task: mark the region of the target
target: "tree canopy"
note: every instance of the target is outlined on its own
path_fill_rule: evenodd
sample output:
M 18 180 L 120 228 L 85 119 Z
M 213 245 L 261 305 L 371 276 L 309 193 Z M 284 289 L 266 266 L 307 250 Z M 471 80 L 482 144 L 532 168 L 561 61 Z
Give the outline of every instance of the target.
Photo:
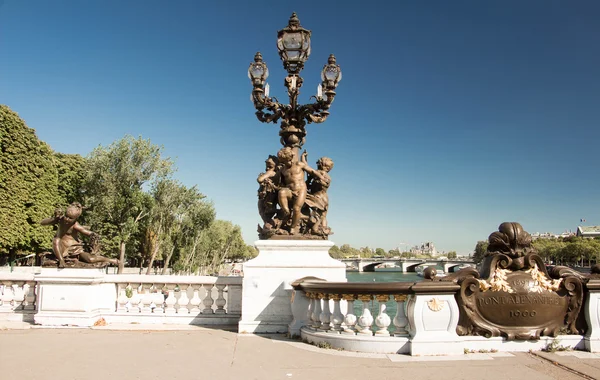
M 90 223 L 94 224 L 102 236 L 111 236 L 119 246 L 119 272 L 122 272 L 125 259 L 126 246 L 132 235 L 136 233 L 140 224 L 140 220 L 148 216 L 150 211 L 148 194 L 144 192 L 144 185 L 168 176 L 172 171 L 172 163 L 170 159 L 162 157 L 162 147 L 153 144 L 148 140 L 126 136 L 107 147 L 99 146 L 92 151 L 88 158 L 88 166 L 85 181 L 85 205 L 90 208 Z
M 38 139 L 33 129 L 29 128 L 19 116 L 7 106 L 0 104 L 0 227 L 0 251 L 14 256 L 19 253 L 39 252 L 43 247 L 49 247 L 52 239 L 53 231 L 39 224 L 40 220 L 49 216 L 60 201 L 57 191 L 58 185 L 58 174 L 53 159 L 53 153 L 49 146 Z
M 209 274 L 218 272 L 224 261 L 252 258 L 257 251 L 243 242 L 240 227 L 227 221 L 216 220 L 214 206 L 195 186 L 187 187 L 173 178 L 175 167 L 170 158 L 164 156 L 161 147 L 141 138 L 127 136 L 107 146 L 98 146 L 86 158 L 80 155 L 55 152 L 36 136 L 34 129 L 28 127 L 22 119 L 7 106 L 0 105 L 0 226 L 0 258 L 38 252 L 51 249 L 53 229 L 38 223 L 43 219 L 52 215 L 55 209 L 78 201 L 86 207 L 81 220 L 102 237 L 102 253 L 109 257 L 119 256 L 121 260 L 120 272 L 128 257 L 135 265 L 152 267 L 154 261 L 159 260 L 164 272 L 169 267 L 189 273 Z

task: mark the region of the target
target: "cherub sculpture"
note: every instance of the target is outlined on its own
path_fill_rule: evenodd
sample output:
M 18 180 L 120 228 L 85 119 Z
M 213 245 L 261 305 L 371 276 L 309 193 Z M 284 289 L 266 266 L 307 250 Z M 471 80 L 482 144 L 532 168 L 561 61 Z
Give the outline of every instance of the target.
M 328 197 L 327 192 L 331 179 L 328 173 L 333 168 L 333 161 L 326 157 L 321 158 L 317 163 L 319 170 L 315 170 L 308 165 L 306 150 L 299 161 L 294 148 L 284 147 L 278 151 L 277 157 L 270 156 L 267 160 L 265 173 L 261 173 L 257 179 L 260 185 L 258 193 L 258 209 L 264 224 L 258 227 L 259 237 L 263 239 L 277 238 L 308 239 L 326 239 L 331 232 L 327 224 Z
M 277 170 L 278 157 L 270 155 L 265 162 L 266 166 L 266 171 L 258 176 L 257 181 L 259 183 L 258 196 L 258 205 L 259 213 L 263 221 L 265 228 L 271 229 L 276 223 L 273 219 L 277 212 L 277 207 L 279 184 L 279 177 Z
M 327 221 L 327 215 L 329 204 L 329 200 L 327 191 L 331 183 L 331 178 L 328 173 L 333 168 L 334 164 L 330 158 L 326 157 L 321 157 L 317 162 L 317 171 L 321 176 L 316 176 L 309 174 L 307 181 L 308 194 L 305 202 L 309 209 L 308 211 L 310 216 L 309 222 L 311 234 L 327 236 L 331 234 L 331 230 L 328 226 Z M 306 155 L 302 155 L 303 160 L 306 160 Z
M 286 226 L 291 219 L 291 222 L 289 231 L 290 235 L 297 235 L 300 231 L 300 223 L 302 216 L 301 212 L 305 202 L 308 192 L 304 174 L 305 172 L 320 179 L 322 175 L 312 168 L 306 162 L 306 150 L 301 161 L 297 161 L 291 147 L 284 147 L 278 153 L 278 158 L 281 164 L 279 172 L 281 176 L 282 183 L 278 195 L 279 204 L 281 208 L 282 221 L 282 225 Z
M 78 262 L 88 263 L 92 266 L 101 266 L 111 264 L 117 265 L 120 262 L 116 259 L 110 259 L 98 254 L 99 244 L 99 236 L 88 229 L 80 225 L 77 221 L 82 212 L 83 208 L 80 203 L 75 202 L 69 205 L 63 215 L 62 209 L 56 209 L 53 216 L 42 220 L 39 224 L 46 225 L 58 225 L 55 237 L 53 238 L 52 247 L 59 268 L 64 268 L 66 265 L 66 260 L 72 263 L 72 266 L 86 266 L 84 265 L 78 265 Z M 90 237 L 90 243 L 86 244 L 79 240 L 79 233 Z

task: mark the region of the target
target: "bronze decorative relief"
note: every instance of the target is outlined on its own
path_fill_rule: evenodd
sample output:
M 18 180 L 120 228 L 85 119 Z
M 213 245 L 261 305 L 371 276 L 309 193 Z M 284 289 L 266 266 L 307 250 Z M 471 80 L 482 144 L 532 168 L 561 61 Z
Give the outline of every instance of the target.
M 584 276 L 566 268 L 554 268 L 549 274 L 544 263 L 532 247 L 530 234 L 524 231 L 520 223 L 506 222 L 500 225 L 499 230 L 489 235 L 489 246 L 479 274 L 471 268 L 448 276 L 444 281 L 454 281 L 462 287 L 456 297 L 460 310 L 460 318 L 457 330 L 459 335 L 502 336 L 510 340 L 538 339 L 542 336 L 556 336 L 560 333 L 579 333 L 577 321 L 583 298 L 583 283 Z

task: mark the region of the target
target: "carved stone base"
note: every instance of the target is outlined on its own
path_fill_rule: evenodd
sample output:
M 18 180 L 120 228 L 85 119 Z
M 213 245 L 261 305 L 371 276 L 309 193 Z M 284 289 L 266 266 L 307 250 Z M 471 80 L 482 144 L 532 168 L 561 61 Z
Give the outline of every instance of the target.
M 269 228 L 265 228 L 258 226 L 259 239 L 264 240 L 328 240 L 328 236 L 334 233 L 324 234 L 319 235 L 307 233 L 308 234 L 290 234 L 287 230 L 274 228 L 270 229 Z
M 243 267 L 244 276 L 242 291 L 242 317 L 239 323 L 239 333 L 288 333 L 288 326 L 293 319 L 292 308 L 290 301 L 292 292 L 291 283 L 303 277 L 312 276 L 331 281 L 346 282 L 345 264 L 330 257 L 328 251 L 335 244 L 329 241 L 315 240 L 260 240 L 255 242 L 260 254 L 255 258 L 245 263 Z
M 35 275 L 35 280 L 38 284 L 37 297 L 37 305 L 38 311 L 34 318 L 35 323 L 45 326 L 73 326 L 86 327 L 93 326 L 103 312 L 114 311 L 116 296 L 115 284 L 103 283 L 104 274 L 102 270 L 94 269 L 57 269 L 43 268 L 40 274 Z

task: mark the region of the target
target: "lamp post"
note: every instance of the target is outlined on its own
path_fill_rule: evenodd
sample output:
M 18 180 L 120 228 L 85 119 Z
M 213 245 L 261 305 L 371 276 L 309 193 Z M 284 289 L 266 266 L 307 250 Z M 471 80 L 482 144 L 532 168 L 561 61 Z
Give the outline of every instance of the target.
M 298 104 L 298 95 L 304 79 L 299 75 L 311 53 L 311 32 L 302 27 L 296 13 L 293 13 L 289 20 L 288 26 L 277 32 L 277 48 L 284 67 L 288 74 L 284 83 L 288 93 L 289 104 L 280 104 L 276 98 L 269 97 L 269 86 L 266 82 L 269 72 L 260 52 L 257 52 L 248 70 L 248 75 L 251 80 L 253 87 L 251 98 L 256 109 L 256 116 L 261 122 L 270 123 L 276 123 L 281 120 L 280 125 L 280 140 L 283 146 L 294 148 L 295 152 L 305 144 L 306 132 L 305 128 L 307 123 L 323 123 L 329 115 L 329 109 L 336 95 L 335 89 L 342 77 L 342 73 L 334 55 L 330 55 L 327 63 L 323 68 L 321 75 L 322 82 L 318 87 L 314 103 L 302 105 Z
M 269 96 L 269 86 L 267 82 L 269 71 L 260 52 L 257 52 L 248 69 L 248 74 L 253 86 L 251 99 L 256 109 L 256 116 L 261 122 L 270 123 L 280 122 L 280 141 L 283 147 L 276 156 L 270 156 L 266 163 L 266 172 L 259 175 L 258 208 L 265 225 L 257 227 L 260 239 L 326 239 L 331 232 L 327 224 L 328 200 L 327 192 L 331 179 L 328 173 L 333 167 L 333 161 L 327 157 L 321 157 L 317 163 L 318 170 L 313 169 L 308 165 L 306 152 L 299 158 L 298 150 L 303 146 L 306 140 L 306 125 L 312 123 L 322 123 L 327 119 L 330 107 L 336 95 L 335 90 L 341 78 L 341 72 L 334 55 L 330 55 L 322 70 L 321 77 L 322 82 L 318 86 L 314 104 L 298 104 L 298 97 L 303 80 L 300 74 L 311 53 L 311 32 L 301 26 L 297 15 L 293 12 L 287 27 L 277 32 L 277 48 L 287 74 L 284 84 L 287 89 L 289 104 L 282 104 L 275 98 Z M 305 172 L 309 176 L 305 180 Z

